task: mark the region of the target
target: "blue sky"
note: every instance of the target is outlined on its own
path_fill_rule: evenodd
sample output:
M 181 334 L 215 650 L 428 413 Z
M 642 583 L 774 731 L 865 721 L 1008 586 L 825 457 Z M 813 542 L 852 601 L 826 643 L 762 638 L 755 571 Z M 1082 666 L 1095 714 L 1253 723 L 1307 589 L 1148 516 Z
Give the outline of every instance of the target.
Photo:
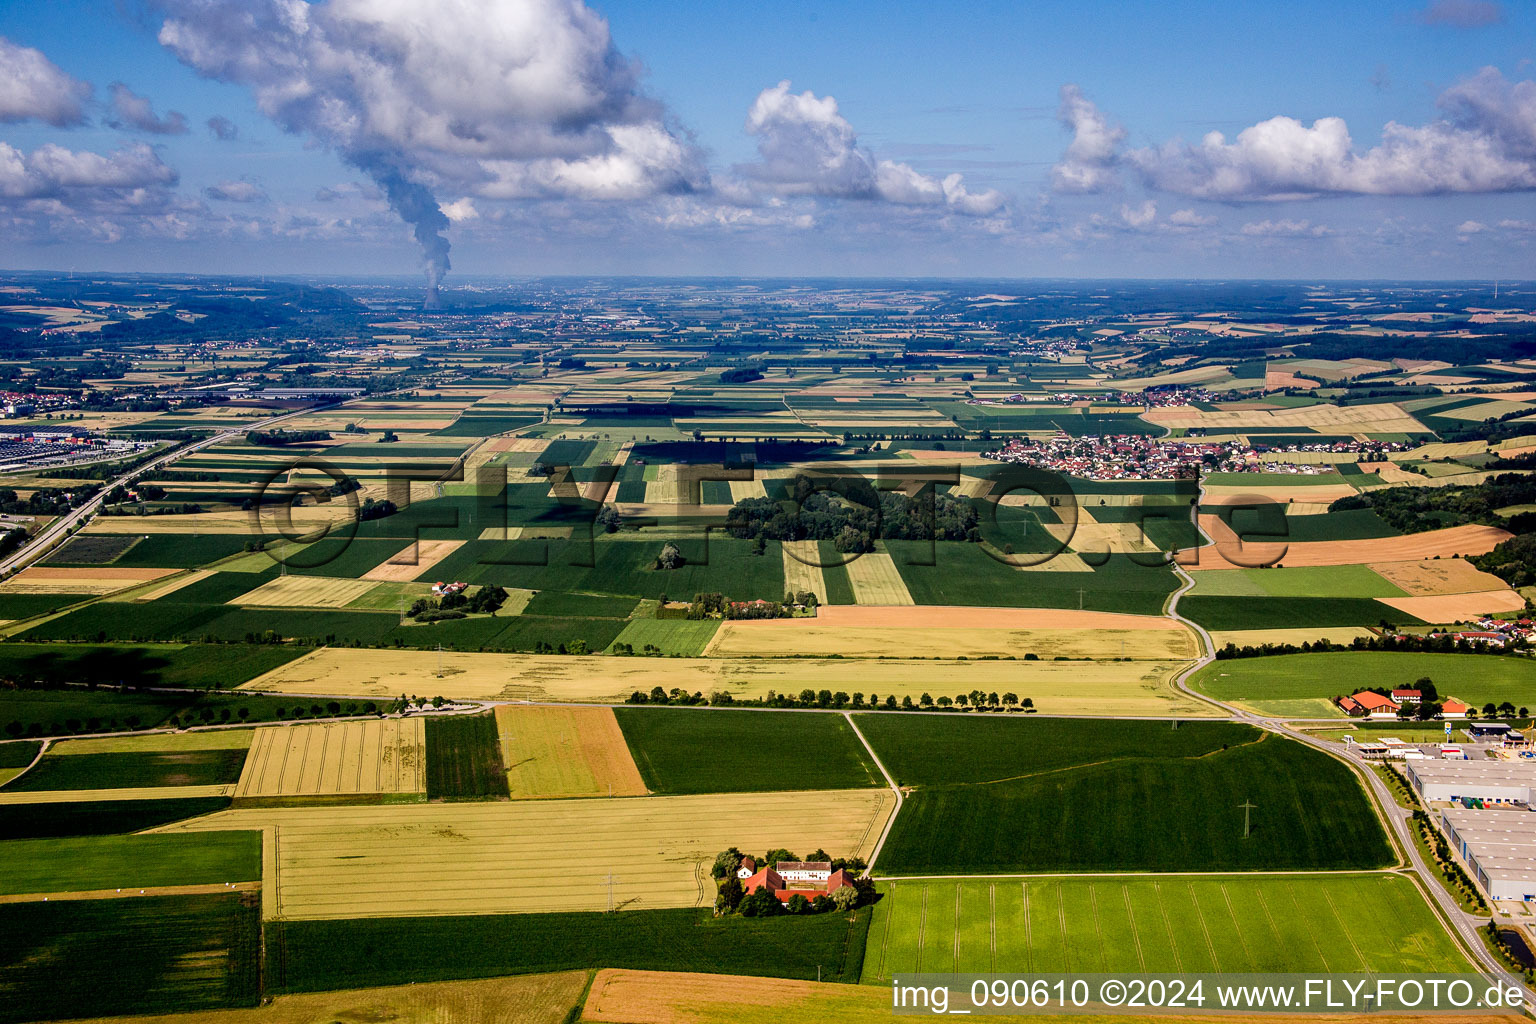
M 1536 5 L 1474 0 L 1390 3 L 742 3 L 543 0 L 324 0 L 57 0 L 0 7 L 0 267 L 410 274 L 425 268 L 452 275 L 569 273 L 967 276 L 1529 277 L 1536 226 Z M 215 138 L 209 119 L 224 118 L 238 137 Z

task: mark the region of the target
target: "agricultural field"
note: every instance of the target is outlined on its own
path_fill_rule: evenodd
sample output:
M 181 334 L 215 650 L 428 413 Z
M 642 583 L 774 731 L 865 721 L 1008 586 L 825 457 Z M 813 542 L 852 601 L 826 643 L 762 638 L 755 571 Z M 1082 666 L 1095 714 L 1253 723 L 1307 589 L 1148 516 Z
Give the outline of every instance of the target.
M 426 760 L 425 721 L 419 718 L 317 723 L 258 729 L 233 795 L 239 799 L 307 797 L 342 798 L 361 795 L 406 797 L 426 794 Z
M 895 803 L 889 789 L 826 791 L 810 802 L 803 793 L 763 793 L 747 802 L 715 795 L 350 806 L 236 808 L 166 827 L 165 832 L 271 828 L 276 882 L 264 896 L 271 901 L 266 916 L 291 920 L 604 910 L 609 906 L 610 884 L 614 906 L 632 910 L 711 906 L 715 894 L 707 871 L 716 854 L 727 847 L 817 849 L 867 857 Z
M 642 654 L 647 646 L 653 646 L 664 656 L 698 657 L 709 648 L 723 622 L 713 619 L 696 620 L 632 618 L 626 622 L 623 630 L 614 638 L 613 645 L 628 644 L 636 654 Z
M 643 796 L 648 792 L 612 709 L 584 707 L 571 708 L 499 705 L 494 712 L 501 748 L 501 759 L 507 770 L 509 794 L 514 799 L 595 796 Z
M 425 790 L 429 800 L 481 799 L 508 796 L 507 769 L 501 757 L 502 746 L 495 717 L 488 713 L 435 717 L 425 720 Z
M 257 902 L 249 892 L 208 895 L 160 895 L 121 899 L 73 900 L 0 904 L 0 986 L 8 995 L 0 1005 L 0 1022 L 97 1017 L 255 1006 L 259 1001 L 261 927 Z
M 1520 657 L 1442 653 L 1345 651 L 1222 660 L 1207 666 L 1191 677 L 1190 685 L 1204 694 L 1267 714 L 1276 702 L 1306 699 L 1327 701 L 1365 683 L 1390 687 L 1411 687 L 1418 678 L 1433 678 L 1443 696 L 1453 696 L 1473 706 L 1507 701 L 1518 706 L 1536 706 L 1536 663 Z M 1342 717 L 1342 713 L 1328 703 L 1327 714 Z
M 1175 620 L 1158 617 L 1042 609 L 909 606 L 877 609 L 860 606 L 825 606 L 812 618 L 723 622 L 707 652 L 712 657 L 837 656 L 848 658 L 878 658 L 895 652 L 921 649 L 926 656 L 936 658 L 1025 657 L 1028 653 L 1047 660 L 1061 657 L 1075 660 L 1122 658 L 1159 661 L 1194 660 L 1198 653 L 1195 635 Z
M 597 968 L 609 965 L 640 970 L 702 972 L 852 983 L 858 981 L 870 912 L 753 918 L 731 916 L 717 919 L 707 910 L 661 909 L 610 914 L 593 912 L 492 914 L 385 919 L 267 922 L 267 969 L 268 992 L 303 992 Z M 377 957 L 359 958 L 358 949 L 377 950 Z M 854 989 L 852 985 L 825 985 L 828 990 Z
M 386 660 L 366 650 L 324 649 L 253 681 L 249 687 L 271 693 L 308 694 L 323 690 L 346 697 L 388 700 L 401 693 L 430 691 L 454 698 L 621 703 L 635 692 L 648 693 L 656 686 L 696 693 L 729 692 L 736 698 L 765 698 L 769 692 L 798 693 L 803 689 L 845 691 L 856 687 L 849 674 L 860 666 L 879 669 L 868 684 L 882 696 L 954 695 L 978 688 L 1030 697 L 1042 713 L 1081 715 L 1148 714 L 1207 716 L 1214 712 L 1208 704 L 1178 692 L 1170 681 L 1188 662 L 1140 661 L 1051 661 L 879 659 L 878 664 L 835 658 L 621 658 L 415 651 L 393 651 Z
M 882 883 L 866 948 L 862 982 L 882 986 L 897 972 L 1029 973 L 1400 972 L 1466 972 L 1469 963 L 1412 880 L 1392 873 L 1367 874 L 1174 877 L 1102 876 L 1091 879 L 901 880 Z
M 70 838 L 16 839 L 0 842 L 0 857 L 6 866 L 0 874 L 0 895 L 78 893 L 112 889 L 196 886 L 259 881 L 261 877 L 261 834 L 250 831 L 144 835 L 108 835 Z
M 619 708 L 614 711 L 645 783 L 653 792 L 670 794 L 838 789 L 885 784 L 844 715 L 831 713 L 764 712 L 744 710 L 643 708 Z
M 65 802 L 32 802 L 0 803 L 0 833 L 13 840 L 128 834 L 224 810 L 232 804 L 229 797 L 182 797 L 151 799 L 110 799 L 91 793 L 91 799 Z
M 71 790 L 103 790 L 172 787 L 202 787 L 227 785 L 238 781 L 246 756 L 244 745 L 230 749 L 172 750 L 132 752 L 70 754 L 45 753 L 35 766 L 5 787 L 5 794 Z
M 1087 720 L 1024 720 L 862 715 L 856 721 L 900 785 L 911 789 L 880 858 L 882 874 L 1157 871 L 1221 871 L 1376 868 L 1390 863 L 1394 856 L 1362 786 L 1345 764 L 1301 744 L 1234 723 L 1098 722 Z
M 341 608 L 355 605 L 375 587 L 371 581 L 294 575 L 271 579 L 233 599 L 231 603 L 244 606 Z

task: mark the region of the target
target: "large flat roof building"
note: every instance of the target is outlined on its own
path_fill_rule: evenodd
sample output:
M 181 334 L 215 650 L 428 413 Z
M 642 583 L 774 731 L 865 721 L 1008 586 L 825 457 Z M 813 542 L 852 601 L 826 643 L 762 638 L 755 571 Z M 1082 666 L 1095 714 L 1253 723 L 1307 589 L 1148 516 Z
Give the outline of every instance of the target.
M 1413 787 L 1425 801 L 1451 801 L 1468 798 L 1501 803 L 1531 803 L 1536 791 L 1536 761 L 1500 761 L 1428 760 L 1406 762 L 1405 770 Z
M 1536 901 L 1536 812 L 1522 809 L 1472 809 L 1453 807 L 1441 811 L 1441 822 L 1452 845 L 1465 862 L 1481 887 L 1494 900 Z

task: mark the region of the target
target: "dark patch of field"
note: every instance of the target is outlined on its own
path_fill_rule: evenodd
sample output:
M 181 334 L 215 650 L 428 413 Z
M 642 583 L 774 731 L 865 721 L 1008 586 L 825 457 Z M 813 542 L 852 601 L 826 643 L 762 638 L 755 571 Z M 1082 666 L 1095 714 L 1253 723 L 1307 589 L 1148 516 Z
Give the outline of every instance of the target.
M 127 899 L 34 902 L 0 905 L 0 992 L 0 1022 L 102 1017 L 256 1006 L 260 999 L 261 923 L 257 893 L 201 896 L 158 896 Z
M 232 801 L 228 798 L 205 798 L 164 799 L 0 805 L 0 834 L 10 839 L 127 834 L 227 809 Z
M 977 544 L 941 543 L 931 546 L 919 542 L 893 541 L 885 543 L 916 604 L 1073 608 L 1155 615 L 1160 614 L 1167 595 L 1177 588 L 1178 580 L 1166 566 L 1142 566 L 1124 555 L 1112 555 L 1091 572 L 1025 572 L 995 559 Z
M 1180 614 L 1211 630 L 1226 630 L 1375 625 L 1383 620 L 1396 624 L 1417 624 L 1422 620 L 1371 598 L 1285 597 L 1240 597 L 1191 595 L 1181 597 L 1177 608 Z
M 7 792 L 27 792 L 231 784 L 238 781 L 247 753 L 246 749 L 223 750 L 149 751 L 143 752 L 58 755 L 47 754 L 31 769 L 6 787 Z
M 384 642 L 417 649 L 429 649 L 440 645 L 447 650 L 534 651 L 541 643 L 558 650 L 562 645 L 569 649 L 573 641 L 582 641 L 590 653 L 602 652 L 628 625 L 624 619 L 578 619 L 559 617 L 525 616 L 493 617 L 442 621 L 428 625 L 397 626 L 386 635 Z
M 19 894 L 84 891 L 120 888 L 211 884 L 252 881 L 261 879 L 262 837 L 258 831 L 227 831 L 32 839 L 0 842 L 0 860 L 7 866 L 0 876 L 0 893 Z
M 281 639 L 303 639 L 363 645 L 374 645 L 400 621 L 394 613 L 304 609 L 247 609 L 219 603 L 196 603 L 184 600 L 163 600 L 144 603 L 102 602 L 81 608 L 30 628 L 21 635 L 27 640 L 99 643 L 122 641 L 141 643 L 211 641 L 233 643 L 260 638 L 269 630 Z M 235 597 L 247 590 L 236 573 L 220 574 L 191 586 L 207 585 Z
M 139 686 L 203 688 L 226 688 L 237 686 L 309 652 L 305 650 L 267 646 L 233 647 L 226 645 L 162 646 L 92 646 L 20 643 L 0 644 L 0 677 L 24 683 L 76 683 Z M 4 713 L 5 695 L 0 694 L 0 716 Z
M 323 539 L 284 557 L 289 574 L 326 576 L 336 578 L 357 578 L 404 550 L 406 545 L 397 539 L 377 539 L 360 536 L 352 537 L 341 536 Z
M 883 785 L 881 776 L 842 715 L 735 710 L 616 708 L 615 713 L 633 758 L 648 788 L 657 793 L 761 792 L 851 788 Z
M 822 569 L 823 580 L 827 592 L 824 596 L 824 603 L 836 605 L 849 605 L 857 603 L 846 565 L 840 564 L 846 556 L 837 552 L 833 542 L 828 540 L 820 540 L 818 544 L 818 554 L 823 564 Z
M 426 719 L 427 791 L 429 799 L 470 799 L 505 798 L 509 796 L 508 783 L 500 753 L 499 737 L 493 714 L 480 714 L 430 718 Z
M 147 567 L 192 568 L 210 563 L 242 552 L 252 537 L 239 534 L 213 534 L 202 536 L 194 536 L 183 534 L 152 534 L 142 539 L 112 563 L 120 567 Z
M 97 534 L 80 534 L 69 540 L 45 560 L 46 565 L 99 565 L 111 563 L 143 539 L 143 535 Z
M 1233 723 L 1156 723 L 1053 720 L 1001 720 L 864 715 L 857 721 L 900 783 L 914 786 L 882 852 L 881 871 L 898 874 L 1043 872 L 1321 870 L 1375 868 L 1391 862 L 1392 853 L 1358 780 L 1344 764 L 1306 746 Z M 1251 803 L 1252 835 L 1244 838 L 1244 803 Z
M 32 763 L 41 747 L 41 743 L 34 741 L 0 742 L 0 769 L 24 767 Z
M 767 918 L 713 917 L 707 909 L 630 910 L 618 913 L 555 913 L 267 923 L 267 970 L 268 992 L 304 992 L 603 967 L 813 979 L 855 984 L 861 974 L 870 911 L 866 908 L 849 915 L 835 913 Z
M 540 591 L 530 600 L 523 613 L 529 615 L 583 617 L 626 618 L 635 609 L 636 600 L 629 597 L 612 597 L 551 591 Z
M 76 594 L 6 594 L 0 595 L 0 619 L 11 620 L 22 619 L 50 613 L 64 607 L 91 599 L 94 595 Z
M 431 436 L 440 437 L 458 437 L 483 438 L 520 429 L 538 422 L 538 418 L 529 416 L 480 415 L 465 413 L 447 427 L 437 431 Z
M 1357 509 L 1307 516 L 1287 516 L 1285 522 L 1287 537 L 1292 542 L 1369 539 L 1398 536 L 1400 532 L 1381 519 L 1374 509 Z
M 0 690 L 0 719 L 6 735 L 31 737 L 84 735 L 93 733 L 141 730 L 163 726 L 185 726 L 238 723 L 255 724 L 278 720 L 295 706 L 295 699 L 241 693 L 235 694 L 197 692 L 152 694 L 71 688 L 64 690 Z M 372 713 L 367 700 L 336 701 L 344 714 Z M 321 701 L 322 714 L 331 702 Z

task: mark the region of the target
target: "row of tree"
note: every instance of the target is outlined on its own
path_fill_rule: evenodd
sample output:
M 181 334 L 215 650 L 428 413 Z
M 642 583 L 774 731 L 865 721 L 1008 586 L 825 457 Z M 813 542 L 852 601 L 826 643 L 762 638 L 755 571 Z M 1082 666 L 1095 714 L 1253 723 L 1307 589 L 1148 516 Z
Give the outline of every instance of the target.
M 765 698 L 739 700 L 727 691 L 715 691 L 706 696 L 701 692 L 690 693 L 680 688 L 666 689 L 657 685 L 650 692 L 634 691 L 625 701 L 630 704 L 695 705 L 729 706 L 734 705 L 781 708 L 958 711 L 1012 711 L 1016 709 L 1033 714 L 1036 709 L 1031 698 L 1020 698 L 1014 693 L 986 692 L 978 689 L 952 697 L 942 695 L 936 698 L 925 692 L 915 699 L 909 695 L 901 697 L 858 692 L 804 689 L 797 694 L 781 694 L 771 689 Z

